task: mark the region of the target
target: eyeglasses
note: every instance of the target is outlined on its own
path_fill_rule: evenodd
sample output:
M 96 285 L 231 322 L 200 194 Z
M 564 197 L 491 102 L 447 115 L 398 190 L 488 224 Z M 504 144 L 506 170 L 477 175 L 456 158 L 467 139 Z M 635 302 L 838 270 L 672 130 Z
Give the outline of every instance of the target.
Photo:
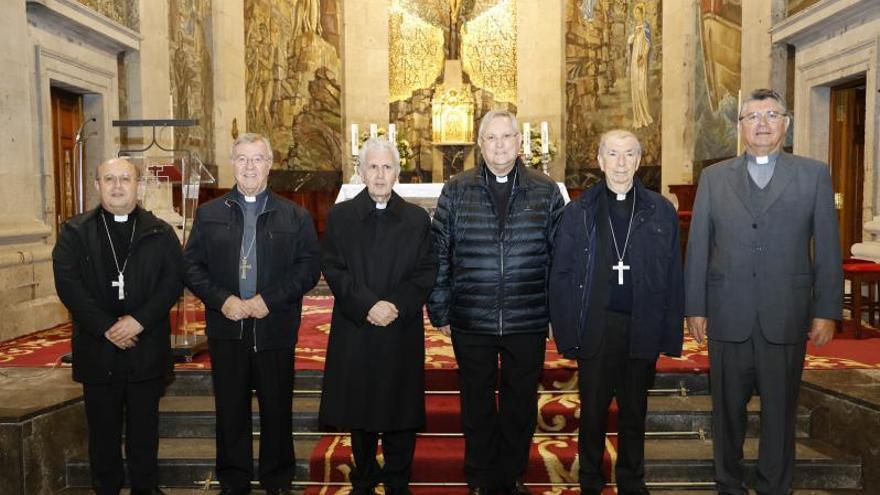
M 757 124 L 764 117 L 768 123 L 775 124 L 787 116 L 787 114 L 773 110 L 770 110 L 765 112 L 753 112 L 739 117 L 739 121 L 745 121 L 750 124 Z
M 486 135 L 482 137 L 483 141 L 489 144 L 494 144 L 498 142 L 502 142 L 506 143 L 517 137 L 519 135 L 515 133 L 507 133 L 499 136 L 493 135 Z
M 128 174 L 117 175 L 107 174 L 99 177 L 99 181 L 104 185 L 109 186 L 113 186 L 114 184 L 129 185 L 136 179 Z
M 234 157 L 233 162 L 236 166 L 243 167 L 247 166 L 248 164 L 252 164 L 257 167 L 263 166 L 268 163 L 268 158 L 261 155 L 257 155 L 253 157 L 248 157 L 244 155 L 241 155 Z

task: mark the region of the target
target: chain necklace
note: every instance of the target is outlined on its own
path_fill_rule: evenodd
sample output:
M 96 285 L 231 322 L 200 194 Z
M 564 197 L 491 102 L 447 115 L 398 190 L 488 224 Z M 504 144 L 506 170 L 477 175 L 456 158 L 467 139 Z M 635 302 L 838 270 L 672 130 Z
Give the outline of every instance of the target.
M 625 265 L 623 261 L 629 241 L 634 215 L 636 198 L 634 192 L 633 197 L 632 209 L 627 230 L 627 232 L 622 252 L 619 248 L 614 231 L 612 220 L 609 212 L 608 220 L 616 255 L 619 258 L 617 264 L 611 266 L 613 270 L 618 272 L 618 285 L 624 285 L 624 271 L 631 269 L 630 265 Z
M 118 273 L 117 280 L 112 282 L 111 285 L 118 288 L 118 300 L 124 300 L 125 296 L 124 289 L 125 283 L 124 278 L 124 274 L 130 254 L 136 227 L 137 217 L 133 221 L 132 230 L 129 248 L 121 268 L 120 268 L 114 244 L 103 212 L 99 212 L 102 219 L 111 249 L 115 266 Z

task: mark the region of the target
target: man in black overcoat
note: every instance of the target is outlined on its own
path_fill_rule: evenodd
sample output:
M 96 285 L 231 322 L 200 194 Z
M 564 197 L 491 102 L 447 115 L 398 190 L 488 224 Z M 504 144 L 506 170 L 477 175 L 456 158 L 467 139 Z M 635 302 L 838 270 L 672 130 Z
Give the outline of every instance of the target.
M 358 171 L 367 187 L 356 197 L 333 207 L 329 214 L 322 252 L 322 266 L 325 277 L 335 297 L 323 385 L 320 420 L 324 424 L 350 429 L 355 468 L 351 474 L 354 495 L 372 494 L 377 483 L 384 483 L 386 495 L 407 495 L 415 443 L 415 431 L 425 423 L 424 390 L 424 342 L 423 307 L 436 276 L 437 267 L 430 230 L 430 220 L 425 210 L 404 200 L 392 190 L 401 169 L 397 147 L 383 138 L 373 138 L 364 143 L 360 151 Z M 377 442 L 381 435 L 385 465 L 381 470 L 376 460 Z
M 616 398 L 618 406 L 618 453 L 615 469 L 617 489 L 621 495 L 645 494 L 644 447 L 648 389 L 653 385 L 658 355 L 681 356 L 683 335 L 683 281 L 677 212 L 670 202 L 657 193 L 646 189 L 635 175 L 643 153 L 637 138 L 627 130 L 610 130 L 601 137 L 597 159 L 606 179 L 593 186 L 565 208 L 554 238 L 553 260 L 550 278 L 550 309 L 554 339 L 561 354 L 578 361 L 580 402 L 579 451 L 579 482 L 582 494 L 601 494 L 605 488 L 602 467 L 606 441 L 608 410 L 612 398 Z
M 169 312 L 182 292 L 180 243 L 171 226 L 137 206 L 138 169 L 124 158 L 107 160 L 98 167 L 96 181 L 101 203 L 99 207 L 69 219 L 61 228 L 52 254 L 56 291 L 72 316 L 73 379 L 83 384 L 85 409 L 89 428 L 89 459 L 93 486 L 98 494 L 119 494 L 124 482 L 124 469 L 121 454 L 123 419 L 125 423 L 125 448 L 132 494 L 162 494 L 158 487 L 158 403 L 171 368 Z
M 217 420 L 216 472 L 223 494 L 249 494 L 253 470 L 251 406 L 252 390 L 256 390 L 260 416 L 260 445 L 258 479 L 268 494 L 288 493 L 296 471 L 292 434 L 292 401 L 294 353 L 300 322 L 303 296 L 316 284 L 320 274 L 317 239 L 312 219 L 306 210 L 266 189 L 273 158 L 270 142 L 262 135 L 247 133 L 235 139 L 231 156 L 237 184 L 230 192 L 199 207 L 184 253 L 186 284 L 204 302 Z

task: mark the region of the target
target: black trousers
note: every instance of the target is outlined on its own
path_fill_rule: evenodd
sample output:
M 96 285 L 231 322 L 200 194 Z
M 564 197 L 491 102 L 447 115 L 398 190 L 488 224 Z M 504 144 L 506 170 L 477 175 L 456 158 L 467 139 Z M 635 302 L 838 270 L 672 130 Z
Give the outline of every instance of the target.
M 123 421 L 125 429 L 125 451 L 132 491 L 146 491 L 158 486 L 158 402 L 164 391 L 165 379 L 161 377 L 136 383 L 119 380 L 104 384 L 83 384 L 85 408 L 89 430 L 89 457 L 92 482 L 98 495 L 118 494 L 123 486 L 125 477 L 121 452 Z
M 289 486 L 295 475 L 295 459 L 292 432 L 292 401 L 294 348 L 254 352 L 251 333 L 244 331 L 242 340 L 209 339 L 216 413 L 216 475 L 222 487 L 233 489 L 249 488 L 253 475 L 252 418 L 251 402 L 252 390 L 256 390 L 259 405 L 260 423 L 259 465 L 257 476 L 263 489 L 275 489 Z
M 606 485 L 602 470 L 606 439 L 608 411 L 612 398 L 616 398 L 618 406 L 618 441 L 615 471 L 617 486 L 620 491 L 636 491 L 644 487 L 644 447 L 648 389 L 653 385 L 656 372 L 656 359 L 634 359 L 629 357 L 628 345 L 614 345 L 605 348 L 591 358 L 578 360 L 579 374 L 578 387 L 581 402 L 579 432 L 579 483 L 583 492 L 600 492 Z M 605 318 L 606 324 L 605 335 L 613 334 L 625 338 L 617 339 L 606 339 L 628 344 L 630 316 L 608 311 Z
M 495 336 L 471 335 L 453 331 L 452 342 L 459 370 L 462 429 L 465 437 L 465 477 L 469 486 L 508 489 L 526 472 L 532 439 L 537 423 L 537 386 L 543 367 L 547 334 L 536 333 Z
M 719 492 L 727 494 L 748 494 L 744 481 L 743 450 L 747 421 L 747 404 L 756 389 L 761 398 L 759 453 L 755 489 L 759 494 L 789 494 L 791 489 L 795 458 L 795 424 L 799 390 L 807 342 L 796 344 L 774 344 L 767 341 L 756 321 L 751 337 L 743 342 L 725 342 L 709 339 L 710 381 L 713 408 L 712 427 L 716 484 Z
M 404 430 L 379 433 L 359 430 L 351 430 L 351 443 L 355 465 L 350 477 L 354 489 L 366 489 L 375 487 L 380 483 L 384 484 L 386 495 L 395 495 L 401 493 L 406 493 L 411 476 L 411 471 L 415 445 L 416 434 L 415 430 Z M 382 448 L 384 460 L 384 467 L 380 467 L 376 459 L 378 442 L 380 436 L 382 441 Z

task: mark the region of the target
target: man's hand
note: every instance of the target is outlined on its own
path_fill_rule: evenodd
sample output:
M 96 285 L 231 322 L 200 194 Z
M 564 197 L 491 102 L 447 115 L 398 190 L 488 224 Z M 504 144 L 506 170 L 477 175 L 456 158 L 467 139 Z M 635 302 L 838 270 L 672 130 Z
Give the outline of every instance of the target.
M 107 330 L 104 335 L 109 340 L 120 349 L 127 349 L 133 347 L 137 342 L 137 337 L 143 330 L 143 326 L 135 319 L 131 315 L 126 315 L 119 318 L 116 323 Z
M 821 347 L 833 339 L 836 326 L 835 320 L 820 318 L 813 318 L 809 336 L 809 337 L 812 344 L 818 347 Z
M 449 325 L 445 325 L 437 328 L 439 332 L 448 338 L 451 334 L 451 326 Z
M 398 317 L 399 313 L 395 305 L 387 301 L 380 300 L 369 310 L 367 317 L 368 322 L 374 325 L 383 327 L 389 325 Z
M 230 295 L 223 304 L 221 311 L 224 315 L 227 318 L 234 321 L 240 321 L 240 320 L 250 316 L 250 311 L 247 305 L 238 296 Z
M 259 319 L 265 318 L 269 314 L 269 310 L 260 294 L 258 294 L 243 302 L 246 308 L 249 316 Z
M 688 329 L 690 334 L 699 345 L 702 345 L 706 339 L 707 329 L 707 317 L 701 316 L 688 316 L 686 319 Z

